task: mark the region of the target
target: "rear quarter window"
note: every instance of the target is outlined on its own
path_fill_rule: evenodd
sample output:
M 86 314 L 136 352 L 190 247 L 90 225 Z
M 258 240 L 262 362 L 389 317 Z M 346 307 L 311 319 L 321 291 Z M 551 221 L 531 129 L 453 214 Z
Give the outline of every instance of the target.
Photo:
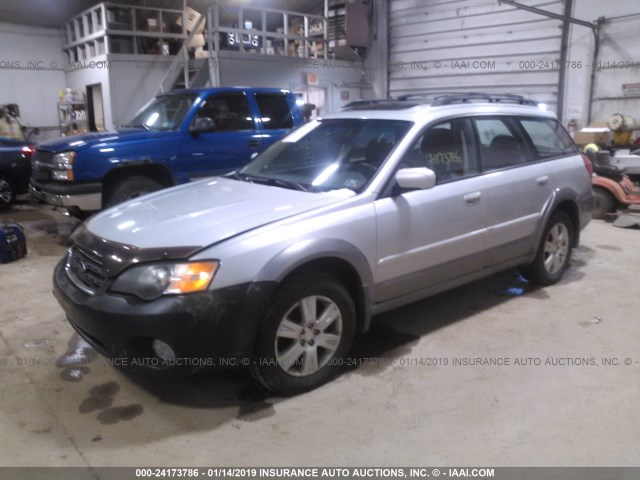
M 534 147 L 537 158 L 550 158 L 571 155 L 576 153 L 576 148 L 572 140 L 567 133 L 558 122 L 552 119 L 520 119 L 520 124 L 530 139 Z

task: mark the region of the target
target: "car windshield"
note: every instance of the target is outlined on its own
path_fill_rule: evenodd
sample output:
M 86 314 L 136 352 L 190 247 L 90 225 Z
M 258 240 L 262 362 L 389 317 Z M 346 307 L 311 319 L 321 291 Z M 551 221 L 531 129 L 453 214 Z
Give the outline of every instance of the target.
M 252 162 L 231 176 L 239 180 L 269 184 L 308 191 L 326 191 L 346 188 L 358 193 L 368 184 L 391 151 L 413 125 L 409 121 L 353 119 L 349 118 L 320 120 L 313 121 L 300 127 L 262 153 Z
M 143 128 L 149 130 L 173 130 L 179 127 L 184 117 L 197 97 L 197 94 L 188 94 L 163 95 L 155 98 L 137 114 L 130 122 L 122 126 L 126 128 Z

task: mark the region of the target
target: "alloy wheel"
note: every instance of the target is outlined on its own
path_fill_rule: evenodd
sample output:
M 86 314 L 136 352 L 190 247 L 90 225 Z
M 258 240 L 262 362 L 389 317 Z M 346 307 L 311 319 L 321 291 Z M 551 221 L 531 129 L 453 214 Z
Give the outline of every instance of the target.
M 567 259 L 567 255 L 569 251 L 569 232 L 566 226 L 562 223 L 557 223 L 549 230 L 546 239 L 544 249 L 544 263 L 545 269 L 549 274 L 553 274 L 562 269 Z
M 276 360 L 281 369 L 289 375 L 300 377 L 312 375 L 326 365 L 334 355 L 339 346 L 343 330 L 342 315 L 338 306 L 329 298 L 322 296 L 315 295 L 303 298 L 290 308 L 281 320 L 276 333 L 275 344 Z

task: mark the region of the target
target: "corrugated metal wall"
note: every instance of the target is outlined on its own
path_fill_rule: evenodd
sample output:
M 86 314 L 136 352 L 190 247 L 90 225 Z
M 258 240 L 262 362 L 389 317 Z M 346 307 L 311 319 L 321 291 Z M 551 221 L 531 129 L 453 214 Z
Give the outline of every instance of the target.
M 616 19 L 603 25 L 600 32 L 601 43 L 598 57 L 593 96 L 592 121 L 605 120 L 612 114 L 619 113 L 633 116 L 640 123 L 640 28 L 640 16 L 636 15 L 632 17 Z M 636 8 L 640 11 L 640 1 Z
M 562 22 L 490 0 L 391 0 L 389 14 L 390 38 L 389 95 L 396 96 L 404 94 L 458 91 L 479 91 L 520 94 L 549 104 L 554 110 L 557 100 Z M 563 15 L 564 1 L 521 0 L 520 3 Z

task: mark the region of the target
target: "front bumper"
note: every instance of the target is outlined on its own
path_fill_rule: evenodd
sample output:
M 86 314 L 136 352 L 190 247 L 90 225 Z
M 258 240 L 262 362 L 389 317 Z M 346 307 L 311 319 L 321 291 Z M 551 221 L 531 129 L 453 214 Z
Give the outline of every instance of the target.
M 37 199 L 56 206 L 68 208 L 77 208 L 83 211 L 94 211 L 102 209 L 102 183 L 66 184 L 42 184 L 32 180 L 29 186 L 31 194 Z
M 164 296 L 150 302 L 143 301 L 135 297 L 115 294 L 109 292 L 92 296 L 86 294 L 73 285 L 65 273 L 63 260 L 56 268 L 54 275 L 54 295 L 66 313 L 71 324 L 80 335 L 99 352 L 113 360 L 114 365 L 162 371 L 174 371 L 188 374 L 207 369 L 223 367 L 240 367 L 249 365 L 263 306 L 275 288 L 275 283 L 271 282 L 245 284 L 221 289 L 186 295 Z M 161 340 L 170 346 L 175 353 L 175 361 L 163 360 L 155 354 L 151 346 L 153 339 Z

